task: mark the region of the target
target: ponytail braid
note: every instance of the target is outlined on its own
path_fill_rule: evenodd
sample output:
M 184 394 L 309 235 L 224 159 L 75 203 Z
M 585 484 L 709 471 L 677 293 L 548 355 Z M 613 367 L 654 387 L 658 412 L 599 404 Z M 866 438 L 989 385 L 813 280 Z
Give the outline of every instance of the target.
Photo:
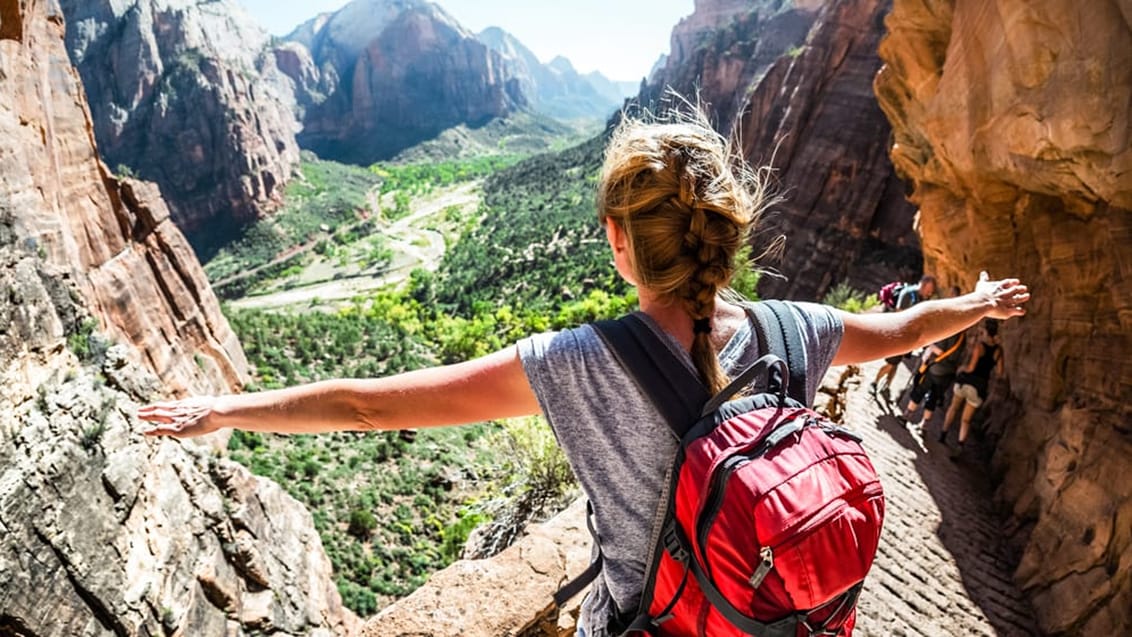
M 757 219 L 764 204 L 763 186 L 725 139 L 712 129 L 704 116 L 699 112 L 670 123 L 647 123 L 626 117 L 616 129 L 608 146 L 598 193 L 599 218 L 604 222 L 611 218 L 628 233 L 633 269 L 638 283 L 656 294 L 679 303 L 694 323 L 691 357 L 702 380 L 714 394 L 729 382 L 717 359 L 710 336 L 717 294 L 729 284 L 735 268 L 734 256 L 747 237 L 748 227 Z

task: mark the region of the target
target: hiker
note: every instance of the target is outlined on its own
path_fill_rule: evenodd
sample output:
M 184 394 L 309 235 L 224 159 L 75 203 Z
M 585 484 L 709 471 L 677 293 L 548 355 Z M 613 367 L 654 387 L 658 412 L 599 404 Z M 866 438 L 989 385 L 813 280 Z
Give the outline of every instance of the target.
M 921 363 L 914 377 L 908 404 L 903 414 L 904 422 L 916 422 L 915 417 L 922 401 L 923 407 L 922 422 L 930 422 L 934 411 L 942 402 L 956 375 L 966 341 L 965 332 L 959 332 L 926 347 L 921 356 Z M 958 287 L 952 287 L 950 296 L 957 297 L 962 293 Z
M 643 588 L 652 522 L 678 441 L 591 324 L 532 336 L 502 350 L 474 360 L 375 379 L 329 380 L 277 390 L 164 402 L 140 408 L 137 415 L 152 424 L 145 434 L 190 437 L 228 428 L 285 433 L 312 433 L 348 430 L 384 430 L 462 424 L 544 413 L 594 510 L 593 522 L 601 541 L 602 569 L 583 603 L 577 631 L 587 637 L 605 637 L 638 607 Z M 618 274 L 638 290 L 640 309 L 636 314 L 713 394 L 762 354 L 747 305 L 726 289 L 736 267 L 735 256 L 767 202 L 762 184 L 727 140 L 714 131 L 702 113 L 654 123 L 625 116 L 609 140 L 597 191 L 597 208 Z M 829 365 L 857 363 L 912 350 L 966 328 L 985 317 L 1006 318 L 1022 315 L 1030 293 L 1016 278 L 991 282 L 984 272 L 972 293 L 950 299 L 922 303 L 899 313 L 855 315 L 814 303 L 786 303 L 795 320 L 808 371 L 804 394 L 809 405 Z
M 989 381 L 993 374 L 1002 375 L 1004 365 L 1001 347 L 998 338 L 999 323 L 993 319 L 986 319 L 978 329 L 979 335 L 978 340 L 967 361 L 955 378 L 954 397 L 938 436 L 939 443 L 945 443 L 949 429 L 963 409 L 957 447 L 952 454 L 953 460 L 961 454 L 968 436 L 973 415 L 986 399 L 988 392 Z
M 932 298 L 936 288 L 936 278 L 929 274 L 924 274 L 917 284 L 906 284 L 901 287 L 892 308 L 885 304 L 885 312 L 906 310 L 920 302 Z M 890 386 L 899 365 L 904 358 L 910 355 L 911 351 L 889 356 L 884 358 L 884 363 L 869 386 L 870 393 L 875 396 L 879 391 L 886 400 L 891 400 L 890 391 Z

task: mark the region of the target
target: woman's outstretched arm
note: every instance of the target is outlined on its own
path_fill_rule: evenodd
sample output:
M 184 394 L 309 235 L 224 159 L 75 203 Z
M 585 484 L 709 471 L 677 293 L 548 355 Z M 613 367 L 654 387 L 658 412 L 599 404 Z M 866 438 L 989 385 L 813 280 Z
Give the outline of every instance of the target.
M 149 405 L 138 409 L 138 417 L 153 424 L 146 434 L 191 437 L 225 428 L 284 433 L 314 433 L 349 430 L 381 430 L 461 424 L 540 413 L 540 409 L 523 370 L 516 347 L 509 347 L 496 353 L 463 363 L 414 371 L 379 379 L 329 380 L 283 389 L 245 394 L 198 397 Z
M 973 292 L 952 298 L 922 302 L 905 311 L 888 313 L 853 314 L 838 311 L 844 325 L 843 339 L 832 364 L 839 365 L 864 362 L 888 356 L 894 356 L 943 339 L 966 329 L 985 317 L 1004 319 L 1025 314 L 1024 305 L 1031 298 L 1028 289 L 1017 278 L 991 282 L 984 271 Z

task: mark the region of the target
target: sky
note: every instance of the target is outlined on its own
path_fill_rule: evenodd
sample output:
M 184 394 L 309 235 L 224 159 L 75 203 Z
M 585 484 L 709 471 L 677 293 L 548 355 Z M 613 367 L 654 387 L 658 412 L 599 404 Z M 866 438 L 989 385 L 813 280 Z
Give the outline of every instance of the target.
M 514 35 L 544 62 L 562 54 L 582 73 L 598 70 L 611 79 L 637 82 L 646 75 L 660 55 L 668 52 L 671 27 L 693 10 L 693 0 L 438 0 L 439 4 L 460 23 L 473 32 L 478 32 L 489 26 L 498 26 Z M 270 34 L 284 36 L 298 25 L 320 13 L 335 10 L 346 4 L 348 0 L 237 0 Z

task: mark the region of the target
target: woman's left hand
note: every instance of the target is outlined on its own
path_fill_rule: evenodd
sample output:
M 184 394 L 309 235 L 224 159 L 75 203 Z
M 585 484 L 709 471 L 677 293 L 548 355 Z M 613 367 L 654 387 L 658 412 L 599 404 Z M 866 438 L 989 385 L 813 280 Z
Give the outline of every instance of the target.
M 161 402 L 139 408 L 137 414 L 139 418 L 150 423 L 152 427 L 142 432 L 146 435 L 161 436 L 171 436 L 179 438 L 195 437 L 213 432 L 221 428 L 214 424 L 213 416 L 218 398 L 210 395 L 174 401 Z

